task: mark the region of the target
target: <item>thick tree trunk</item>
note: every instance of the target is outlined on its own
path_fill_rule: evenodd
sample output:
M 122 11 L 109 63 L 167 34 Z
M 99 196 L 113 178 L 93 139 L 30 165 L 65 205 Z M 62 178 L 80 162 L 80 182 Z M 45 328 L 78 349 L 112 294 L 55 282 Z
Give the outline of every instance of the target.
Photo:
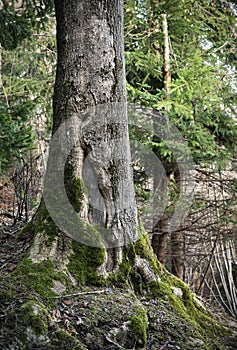
M 60 230 L 60 241 L 68 240 L 68 236 L 81 243 L 94 247 L 105 247 L 107 251 L 107 258 L 103 268 L 104 272 L 115 270 L 121 260 L 121 247 L 136 240 L 137 220 L 129 146 L 127 117 L 123 41 L 123 0 L 79 0 L 55 0 L 55 4 L 57 24 L 57 43 L 58 57 L 53 106 L 54 110 L 53 123 L 53 133 L 45 181 L 44 200 L 48 212 Z M 38 260 L 45 247 L 45 235 L 39 234 L 32 247 L 31 256 Z M 46 250 L 53 261 L 52 254 L 57 260 L 57 250 L 54 246 L 54 254 Z M 100 225 L 101 229 L 91 229 L 89 223 Z

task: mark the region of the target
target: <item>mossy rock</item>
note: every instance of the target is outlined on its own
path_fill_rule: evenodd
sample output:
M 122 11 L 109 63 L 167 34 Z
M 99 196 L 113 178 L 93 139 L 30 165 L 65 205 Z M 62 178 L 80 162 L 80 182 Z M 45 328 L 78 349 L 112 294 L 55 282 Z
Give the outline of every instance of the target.
M 146 347 L 147 337 L 147 333 L 148 323 L 147 312 L 145 308 L 140 304 L 138 304 L 133 307 L 133 315 L 130 320 L 131 321 L 130 328 L 134 336 L 135 341 L 138 346 L 142 348 Z
M 36 294 L 42 298 L 47 305 L 51 305 L 56 295 L 53 290 L 54 286 L 54 281 L 58 281 L 62 283 L 66 288 L 71 289 L 71 282 L 69 278 L 64 271 L 57 271 L 54 267 L 53 263 L 49 260 L 45 260 L 39 263 L 33 263 L 31 259 L 25 257 L 14 272 L 13 277 L 17 278 L 18 282 L 24 283 L 24 285 L 32 295 Z
M 56 327 L 52 327 L 50 331 L 50 347 L 51 349 L 64 350 L 87 350 L 87 347 L 84 345 L 77 339 L 65 331 Z
M 18 314 L 22 324 L 25 326 L 25 333 L 23 339 L 24 344 L 27 348 L 27 346 L 36 347 L 45 346 L 49 342 L 48 333 L 48 327 L 49 321 L 48 312 L 46 308 L 42 303 L 34 301 L 30 301 L 23 304 L 20 308 Z

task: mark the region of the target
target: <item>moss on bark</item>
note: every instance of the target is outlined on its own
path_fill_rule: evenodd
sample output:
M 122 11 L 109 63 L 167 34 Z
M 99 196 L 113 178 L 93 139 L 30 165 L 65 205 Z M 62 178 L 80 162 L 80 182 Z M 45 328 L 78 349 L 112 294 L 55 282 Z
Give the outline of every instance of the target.
M 73 207 L 73 208 L 78 214 L 81 210 L 83 205 L 84 197 L 87 191 L 84 183 L 81 179 L 76 177 L 75 174 L 74 168 L 71 164 L 67 163 L 66 168 L 64 174 L 64 181 L 66 193 L 70 202 Z
M 69 259 L 69 263 L 67 267 L 70 272 L 75 277 L 78 282 L 84 285 L 86 284 L 90 285 L 101 284 L 102 281 L 104 281 L 103 277 L 99 276 L 97 271 L 99 267 L 104 263 L 105 257 L 105 250 L 101 248 L 88 247 L 79 243 L 80 242 L 73 241 L 72 244 L 73 253 Z

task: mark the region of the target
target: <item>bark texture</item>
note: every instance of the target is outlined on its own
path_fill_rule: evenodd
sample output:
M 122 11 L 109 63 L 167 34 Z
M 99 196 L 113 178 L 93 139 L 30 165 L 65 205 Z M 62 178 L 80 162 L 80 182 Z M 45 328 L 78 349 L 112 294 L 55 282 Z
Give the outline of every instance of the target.
M 133 242 L 136 238 L 137 219 L 130 154 L 128 132 L 123 41 L 123 0 L 80 0 L 55 0 L 55 4 L 57 24 L 57 43 L 58 57 L 53 106 L 53 133 L 46 176 L 44 196 L 45 203 L 50 215 L 62 231 L 72 238 L 84 244 L 96 247 L 106 246 L 107 250 L 107 261 L 115 260 L 110 265 L 114 268 L 121 256 L 118 250 L 121 246 Z M 100 234 L 101 239 L 95 234 L 95 230 L 88 226 L 88 223 L 101 226 Z M 64 176 L 66 177 L 66 189 Z
M 183 232 L 182 230 L 178 230 L 171 233 L 171 272 L 176 276 L 181 279 L 183 279 L 184 271 L 184 241 Z M 174 173 L 175 180 L 180 192 L 182 192 L 185 185 L 185 181 L 181 178 L 179 170 Z
M 168 246 L 168 223 L 169 217 L 165 214 L 163 214 L 160 220 L 154 228 L 154 232 L 152 236 L 152 245 L 154 252 L 156 255 L 158 259 L 162 264 L 166 264 L 167 260 Z

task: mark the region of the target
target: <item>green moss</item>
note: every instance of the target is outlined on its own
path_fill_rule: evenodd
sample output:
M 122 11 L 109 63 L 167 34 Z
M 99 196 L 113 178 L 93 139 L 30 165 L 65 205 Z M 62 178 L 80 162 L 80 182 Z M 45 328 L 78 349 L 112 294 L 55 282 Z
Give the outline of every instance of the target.
M 60 350 L 58 349 L 65 350 L 87 350 L 87 347 L 80 342 L 79 340 L 72 336 L 64 330 L 59 329 L 55 329 L 57 330 L 54 330 L 53 335 L 51 342 L 51 344 L 54 348 L 55 349 Z
M 105 260 L 105 250 L 101 248 L 97 248 L 84 245 L 73 240 L 72 244 L 72 248 L 74 253 L 69 257 L 70 261 L 67 267 L 69 271 L 73 274 L 77 281 L 84 285 L 87 284 L 98 284 L 102 283 L 103 279 L 98 277 L 97 270 L 100 265 L 102 265 Z
M 82 208 L 84 188 L 84 185 L 81 179 L 73 177 L 70 181 L 70 185 L 66 187 L 66 192 L 68 196 L 70 202 L 76 212 L 80 212 L 80 211 Z
M 137 289 L 141 295 L 141 289 L 146 289 L 152 298 L 158 298 L 165 303 L 169 304 L 177 315 L 194 326 L 197 331 L 200 338 L 202 338 L 202 335 L 211 337 L 220 334 L 227 335 L 225 328 L 221 327 L 215 322 L 212 320 L 210 312 L 200 307 L 195 301 L 192 293 L 188 285 L 178 278 L 167 271 L 157 258 L 153 252 L 148 234 L 145 231 L 141 223 L 139 224 L 139 236 L 134 247 L 136 254 L 147 260 L 152 268 L 157 274 L 161 278 L 161 282 L 152 282 L 147 286 L 138 281 L 133 278 L 133 284 L 135 280 L 138 287 Z M 180 288 L 182 292 L 182 298 L 176 296 L 172 287 Z
M 39 336 L 43 335 L 44 337 L 48 332 L 48 314 L 47 310 L 44 305 L 38 302 L 34 301 L 28 301 L 21 306 L 19 310 L 19 315 L 22 323 L 26 325 L 31 327 L 31 328 L 35 334 L 35 335 Z
M 127 255 L 123 254 L 122 262 L 119 266 L 119 272 L 118 277 L 120 278 L 121 282 L 125 282 L 127 281 L 129 276 L 130 276 L 132 270 L 132 266 L 131 262 L 127 257 Z
M 20 296 L 17 290 L 17 287 L 19 282 L 17 278 L 18 277 L 16 277 L 9 274 L 7 275 L 1 275 L 0 278 L 0 313 L 4 315 L 4 309 L 8 309 L 9 305 L 14 302 L 14 300 L 17 296 L 19 301 L 20 297 Z
M 145 282 L 143 280 L 141 275 L 135 271 L 134 270 L 131 274 L 131 280 L 135 293 L 141 296 L 143 296 L 146 289 L 147 288 Z
M 103 247 L 101 239 L 101 235 L 95 227 L 83 220 L 82 221 L 78 216 L 77 221 L 75 220 L 70 221 L 70 218 L 67 218 L 67 222 L 69 230 L 69 232 L 74 232 L 76 237 L 80 238 L 86 243 L 91 246 L 99 246 Z M 46 235 L 47 239 L 46 243 L 50 246 L 55 239 L 61 231 L 51 218 L 45 205 L 42 200 L 34 226 L 34 230 L 35 234 L 40 232 Z M 62 211 L 62 218 L 64 214 Z
M 49 313 L 46 307 L 39 301 L 35 295 L 33 296 L 25 293 L 20 295 L 20 297 L 16 296 L 13 302 L 12 307 L 5 316 L 4 322 L 0 325 L 5 335 L 5 339 L 1 343 L 4 349 L 15 349 L 17 343 L 17 348 L 22 349 L 44 348 L 49 340 L 48 336 L 49 328 Z M 32 300 L 23 300 L 27 298 L 32 298 Z
M 119 266 L 119 270 L 117 274 L 114 277 L 119 285 L 122 284 L 127 283 L 129 282 L 131 278 L 131 273 L 133 272 L 134 252 L 132 244 L 131 246 L 123 249 L 123 256 L 121 264 Z
M 147 335 L 148 322 L 147 317 L 147 311 L 140 305 L 135 305 L 133 309 L 133 313 L 134 313 L 130 320 L 131 321 L 130 328 L 133 333 L 134 337 L 136 341 L 141 347 L 146 347 Z
M 143 295 L 147 287 L 142 278 L 140 274 L 135 271 L 134 267 L 135 257 L 138 256 L 148 261 L 154 269 L 157 274 L 161 274 L 161 264 L 157 261 L 157 257 L 155 255 L 151 246 L 148 234 L 145 231 L 141 223 L 138 228 L 138 238 L 135 244 L 130 245 L 123 249 L 123 258 L 121 263 L 119 266 L 119 271 L 116 275 L 112 274 L 109 279 L 110 283 L 119 286 L 126 284 L 133 288 L 136 294 Z
M 35 234 L 36 234 L 40 232 L 44 232 L 46 234 L 47 238 L 47 244 L 50 246 L 57 236 L 59 232 L 59 229 L 52 219 L 47 209 L 43 200 L 42 200 L 37 212 L 37 217 L 36 215 L 35 223 L 31 225 Z
M 187 285 L 179 279 L 167 271 L 158 261 L 152 249 L 150 242 L 149 237 L 140 223 L 138 240 L 134 244 L 127 247 L 123 250 L 123 258 L 117 274 L 111 274 L 107 280 L 98 276 L 97 271 L 99 266 L 103 264 L 105 260 L 105 250 L 102 248 L 95 248 L 81 244 L 76 241 L 72 242 L 72 248 L 74 252 L 70 257 L 68 266 L 68 270 L 72 273 L 79 283 L 86 285 L 104 285 L 105 283 L 124 287 L 125 284 L 132 286 L 135 293 L 143 296 L 145 292 L 147 298 L 157 298 L 174 314 L 179 318 L 184 320 L 195 329 L 196 334 L 193 335 L 202 340 L 206 343 L 205 349 L 208 349 L 208 343 L 210 339 L 216 336 L 229 334 L 225 328 L 221 327 L 213 321 L 209 312 L 205 310 L 196 303 L 192 293 Z M 53 280 L 60 280 L 65 285 L 70 283 L 66 275 L 67 274 L 55 272 L 52 261 L 47 260 L 35 265 L 30 259 L 25 258 L 17 268 L 12 277 L 17 278 L 18 282 L 24 284 L 32 295 L 36 294 L 45 300 L 48 306 L 54 301 Z M 131 323 L 131 330 L 138 345 L 142 347 L 146 345 L 147 316 L 146 312 L 141 305 L 136 305 L 133 310 L 133 314 L 130 319 Z M 58 233 L 58 229 L 51 219 L 43 202 L 35 222 L 35 232 L 44 232 L 49 236 L 48 243 L 50 244 Z M 134 268 L 134 263 L 136 255 L 147 260 L 152 268 L 161 277 L 161 282 L 152 282 L 146 286 L 141 276 Z M 89 238 L 93 237 L 98 242 L 100 239 L 100 233 L 91 225 L 84 223 L 82 230 L 79 226 L 79 232 L 84 232 Z M 180 288 L 182 292 L 182 298 L 176 296 L 172 287 Z M 79 344 L 67 347 L 70 349 L 85 349 Z M 33 228 L 31 224 L 22 232 L 26 233 Z M 33 317 L 29 310 L 27 317 Z M 42 330 L 40 325 L 38 331 Z M 25 312 L 24 308 L 20 310 Z
M 75 177 L 74 173 L 74 167 L 69 163 L 67 163 L 65 168 L 64 175 L 64 179 L 65 189 L 69 200 L 75 211 L 79 213 L 82 208 L 82 206 L 84 198 L 84 193 L 86 192 L 86 188 L 82 180 L 78 178 Z
M 195 303 L 192 293 L 187 285 L 176 277 L 166 272 L 163 277 L 163 281 L 159 283 L 160 282 L 151 282 L 149 285 L 149 293 L 152 298 L 158 298 L 169 305 L 178 316 L 187 322 L 195 328 L 197 332 L 197 337 L 205 341 L 206 337 L 211 337 L 221 335 L 227 335 L 226 330 L 215 322 L 211 317 L 210 311 L 205 310 Z M 180 288 L 182 292 L 182 298 L 176 296 L 172 288 L 173 287 Z
M 145 288 L 145 285 L 140 274 L 137 273 L 134 268 L 135 258 L 137 253 L 136 252 L 135 246 L 136 244 L 136 248 L 140 243 L 140 238 L 136 243 L 135 245 L 133 244 L 123 248 L 123 253 L 122 262 L 120 263 L 118 272 L 115 273 L 117 274 L 110 274 L 108 278 L 107 277 L 107 281 L 110 285 L 114 285 L 118 287 L 124 288 L 124 285 L 132 289 L 136 293 L 143 296 L 143 292 Z
M 136 242 L 135 243 L 135 253 L 142 258 L 147 260 L 158 275 L 162 273 L 163 268 L 161 264 L 154 253 L 153 249 L 151 245 L 149 236 L 145 230 L 143 225 L 140 221 L 138 228 L 138 238 Z
M 135 243 L 135 251 L 136 255 L 138 255 L 142 258 L 146 259 L 150 259 L 151 257 L 152 251 L 148 234 L 145 232 L 141 226 L 139 226 L 138 231 L 138 238 L 136 242 Z
M 59 229 L 52 219 L 46 207 L 43 199 L 42 198 L 39 208 L 38 208 L 36 217 L 26 224 L 20 232 L 19 231 L 18 237 L 24 236 L 24 235 L 29 233 L 30 234 L 35 235 L 40 232 L 46 234 L 47 238 L 47 239 L 46 243 L 50 246 L 57 236 L 60 231 Z
M 46 300 L 49 304 L 53 302 L 52 298 L 56 294 L 52 291 L 53 285 L 53 280 L 58 280 L 65 285 L 69 284 L 69 280 L 65 273 L 55 271 L 53 263 L 49 260 L 45 260 L 39 263 L 33 263 L 31 259 L 24 258 L 15 271 L 14 274 L 19 280 L 21 280 L 28 289 L 30 293 L 37 293 Z

